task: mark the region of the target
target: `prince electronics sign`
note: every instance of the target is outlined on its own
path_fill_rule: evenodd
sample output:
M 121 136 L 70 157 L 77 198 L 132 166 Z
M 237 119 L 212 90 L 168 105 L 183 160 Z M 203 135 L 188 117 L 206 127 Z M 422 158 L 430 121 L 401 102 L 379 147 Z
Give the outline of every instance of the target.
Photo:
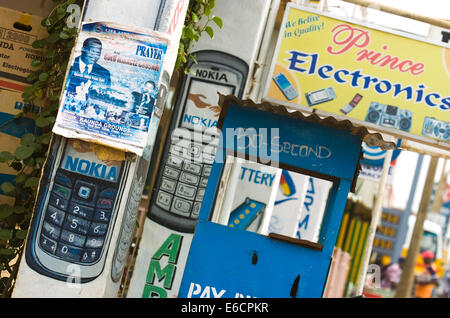
M 265 92 L 265 100 L 308 111 L 317 110 L 325 115 L 336 114 L 371 128 L 428 143 L 436 143 L 445 148 L 450 148 L 450 49 L 426 42 L 332 18 L 318 13 L 310 9 L 301 9 L 289 3 L 286 11 L 275 54 Z

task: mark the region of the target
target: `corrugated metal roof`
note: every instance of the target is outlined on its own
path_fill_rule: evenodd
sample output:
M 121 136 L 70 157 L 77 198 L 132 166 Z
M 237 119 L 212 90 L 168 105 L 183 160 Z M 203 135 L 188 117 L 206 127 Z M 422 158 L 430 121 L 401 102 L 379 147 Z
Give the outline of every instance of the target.
M 366 127 L 356 125 L 349 120 L 339 120 L 332 116 L 325 117 L 321 117 L 315 113 L 305 114 L 297 110 L 289 110 L 284 106 L 278 105 L 274 105 L 268 102 L 265 102 L 258 104 L 249 99 L 241 100 L 232 95 L 222 95 L 220 93 L 219 104 L 223 106 L 230 103 L 235 103 L 243 106 L 294 118 L 327 126 L 342 130 L 345 130 L 354 135 L 360 135 L 362 140 L 370 146 L 377 146 L 384 150 L 393 149 L 397 148 L 395 142 L 384 140 L 382 135 L 379 133 L 370 132 Z

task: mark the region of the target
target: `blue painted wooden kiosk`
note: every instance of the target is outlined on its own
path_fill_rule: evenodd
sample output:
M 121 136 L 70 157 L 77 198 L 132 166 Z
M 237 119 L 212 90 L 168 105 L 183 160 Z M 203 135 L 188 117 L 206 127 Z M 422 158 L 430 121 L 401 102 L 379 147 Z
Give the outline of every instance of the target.
M 283 298 L 298 297 L 322 297 L 335 244 L 348 195 L 356 178 L 360 159 L 362 141 L 368 137 L 377 143 L 383 142 L 380 134 L 371 134 L 364 128 L 355 127 L 348 121 L 338 121 L 333 118 L 322 119 L 315 115 L 305 116 L 298 112 L 288 112 L 283 106 L 274 106 L 266 103 L 257 105 L 250 101 L 241 101 L 231 96 L 221 96 L 222 111 L 218 125 L 222 132 L 221 139 L 206 190 L 180 289 L 179 297 L 199 298 L 204 297 L 219 297 L 224 298 L 247 297 Z M 321 228 L 319 242 L 312 242 L 290 238 L 275 234 L 262 235 L 229 227 L 211 222 L 211 218 L 217 196 L 226 158 L 231 155 L 248 159 L 332 181 L 332 186 Z M 239 147 L 236 131 L 249 133 L 245 147 Z

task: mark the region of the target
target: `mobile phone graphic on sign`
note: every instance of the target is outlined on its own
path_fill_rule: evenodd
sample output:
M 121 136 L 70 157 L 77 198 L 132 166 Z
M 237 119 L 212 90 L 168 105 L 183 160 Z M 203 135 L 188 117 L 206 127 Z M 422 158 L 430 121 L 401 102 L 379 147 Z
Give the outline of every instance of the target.
M 274 81 L 279 88 L 283 93 L 285 97 L 289 100 L 291 100 L 297 97 L 298 97 L 298 93 L 296 89 L 294 87 L 289 81 L 283 73 L 277 73 L 273 78 Z
M 236 95 L 239 99 L 242 95 L 248 70 L 248 65 L 239 59 L 224 53 L 213 51 L 202 51 L 196 53 L 197 63 L 190 66 L 191 71 L 184 79 L 181 90 L 176 103 L 173 117 L 168 134 L 169 138 L 164 147 L 163 158 L 152 195 L 148 217 L 161 225 L 180 232 L 193 233 L 198 218 L 201 205 L 219 141 L 219 133 L 217 129 L 217 122 L 221 110 L 218 105 L 219 93 L 225 95 Z
M 309 106 L 313 106 L 319 104 L 330 101 L 336 98 L 336 94 L 333 88 L 329 87 L 330 88 L 322 89 L 313 92 L 307 93 L 305 95 L 306 100 Z
M 247 197 L 244 202 L 240 205 L 233 211 L 231 212 L 228 224 L 229 227 L 246 230 L 257 218 L 264 210 L 266 206 L 265 204 L 251 199 Z
M 342 113 L 346 115 L 347 114 L 350 112 L 358 105 L 362 98 L 362 95 L 358 94 L 356 94 L 350 102 L 342 108 L 340 110 Z
M 35 216 L 27 245 L 27 262 L 30 267 L 42 274 L 60 280 L 66 280 L 69 275 L 67 271 L 68 265 L 76 264 L 80 266 L 81 283 L 93 280 L 102 272 L 118 207 L 117 201 L 121 196 L 125 171 L 129 170 L 126 161 L 103 161 L 98 159 L 97 155 L 91 150 L 88 143 L 73 139 L 62 139 L 59 145 L 55 144 L 57 148 L 50 174 L 50 182 L 42 191 L 44 192 Z

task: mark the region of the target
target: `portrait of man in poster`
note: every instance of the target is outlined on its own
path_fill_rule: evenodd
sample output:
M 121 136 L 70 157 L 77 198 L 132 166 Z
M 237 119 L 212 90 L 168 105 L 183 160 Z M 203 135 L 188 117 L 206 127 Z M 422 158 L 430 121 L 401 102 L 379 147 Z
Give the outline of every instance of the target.
M 68 79 L 67 90 L 70 94 L 77 95 L 77 97 L 81 98 L 87 94 L 92 85 L 97 85 L 103 88 L 109 88 L 111 84 L 111 76 L 109 70 L 98 64 L 98 60 L 100 59 L 102 51 L 102 42 L 96 38 L 91 37 L 84 40 L 80 56 L 76 57 L 71 67 Z

